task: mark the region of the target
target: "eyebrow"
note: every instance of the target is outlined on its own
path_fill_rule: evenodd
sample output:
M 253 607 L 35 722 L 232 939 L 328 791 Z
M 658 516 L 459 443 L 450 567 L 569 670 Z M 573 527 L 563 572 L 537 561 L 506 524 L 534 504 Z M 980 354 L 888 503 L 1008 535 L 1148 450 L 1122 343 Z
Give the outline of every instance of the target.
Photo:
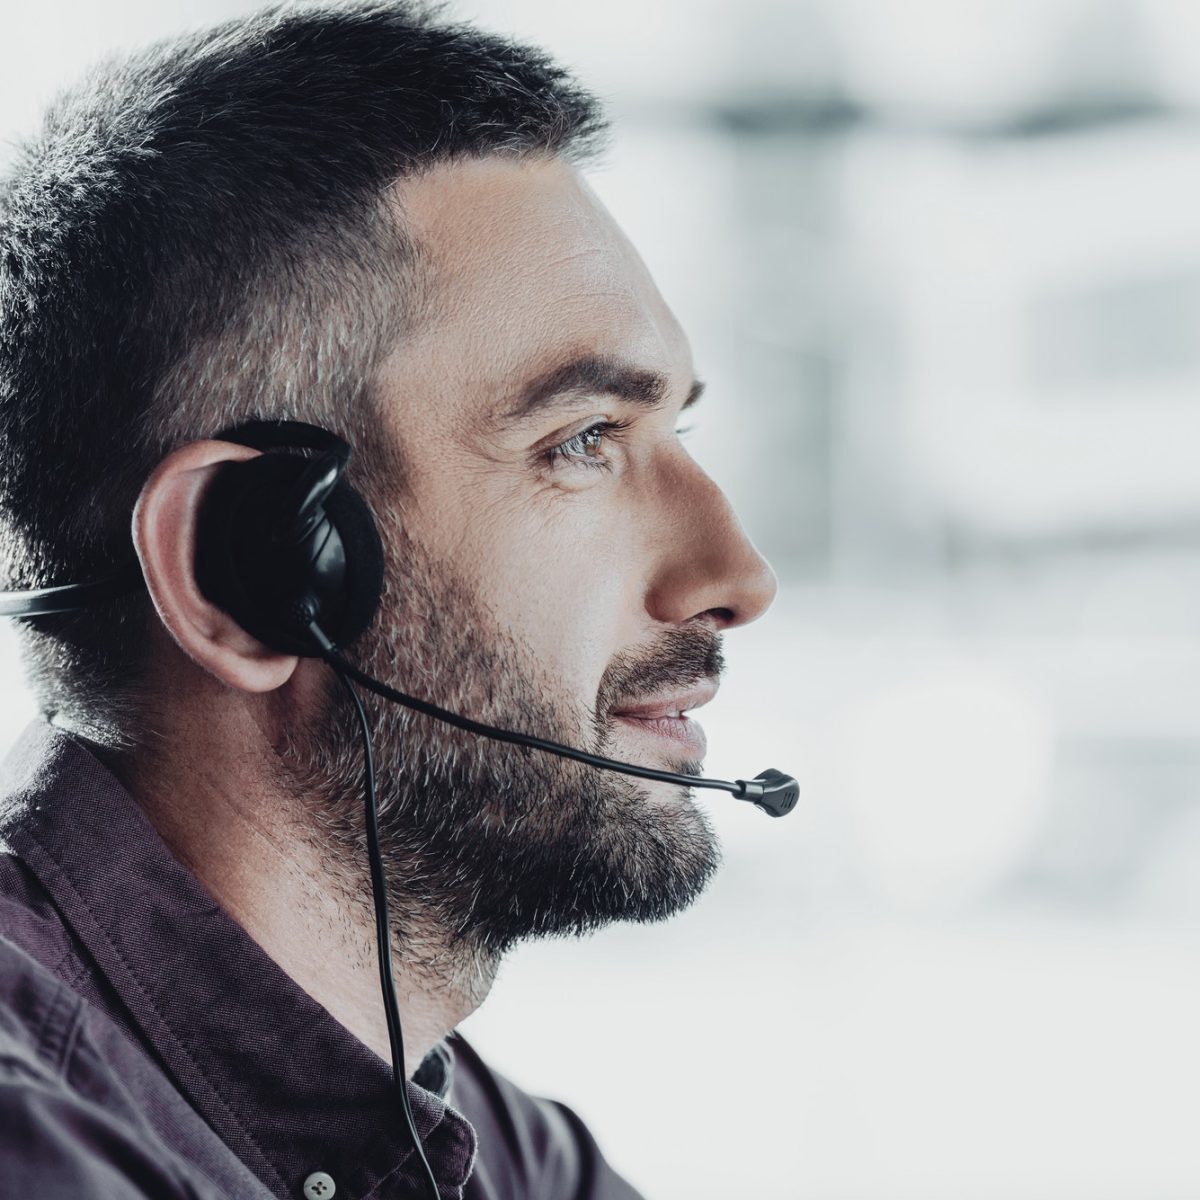
M 564 407 L 586 396 L 601 394 L 614 396 L 652 411 L 664 406 L 670 391 L 670 380 L 660 372 L 638 368 L 618 360 L 601 356 L 586 355 L 557 366 L 523 386 L 514 404 L 498 412 L 497 421 L 504 426 L 518 425 L 539 417 L 556 408 Z M 694 380 L 680 411 L 691 408 L 700 398 L 706 386 L 702 381 Z

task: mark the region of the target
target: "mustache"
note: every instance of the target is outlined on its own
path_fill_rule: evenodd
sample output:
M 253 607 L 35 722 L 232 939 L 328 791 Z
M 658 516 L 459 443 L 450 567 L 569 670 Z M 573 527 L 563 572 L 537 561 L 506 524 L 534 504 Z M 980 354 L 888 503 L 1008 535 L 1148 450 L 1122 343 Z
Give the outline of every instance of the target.
M 596 714 L 600 721 L 620 705 L 634 702 L 648 695 L 673 687 L 685 688 L 710 679 L 718 683 L 725 668 L 720 635 L 708 628 L 689 631 L 672 629 L 659 635 L 650 647 L 636 652 L 624 651 L 615 656 L 602 678 L 598 691 Z

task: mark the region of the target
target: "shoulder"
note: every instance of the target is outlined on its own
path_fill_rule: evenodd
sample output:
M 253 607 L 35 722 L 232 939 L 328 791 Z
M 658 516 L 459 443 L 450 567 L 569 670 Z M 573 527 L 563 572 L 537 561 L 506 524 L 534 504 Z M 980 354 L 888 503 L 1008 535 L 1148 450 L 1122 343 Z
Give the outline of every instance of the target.
M 591 1132 L 575 1112 L 560 1102 L 533 1096 L 487 1065 L 475 1049 L 458 1033 L 447 1041 L 455 1061 L 452 1104 L 470 1120 L 479 1138 L 478 1158 L 474 1175 L 483 1185 L 480 1196 L 516 1196 L 554 1200 L 640 1200 L 639 1194 L 607 1164 Z
M 140 1115 L 96 1040 L 87 1003 L 21 948 L 0 935 L 0 1176 L 5 1196 L 35 1196 L 42 1200 L 145 1200 L 149 1197 L 218 1200 L 218 1193 L 180 1171 Z
M 75 945 L 52 899 L 36 876 L 21 859 L 0 846 L 0 939 L 5 939 L 48 968 L 52 974 L 69 981 L 82 970 Z
M 22 1077 L 54 1079 L 61 1074 L 66 1051 L 79 1018 L 82 1001 L 46 968 L 0 932 L 0 1075 L 13 1073 Z

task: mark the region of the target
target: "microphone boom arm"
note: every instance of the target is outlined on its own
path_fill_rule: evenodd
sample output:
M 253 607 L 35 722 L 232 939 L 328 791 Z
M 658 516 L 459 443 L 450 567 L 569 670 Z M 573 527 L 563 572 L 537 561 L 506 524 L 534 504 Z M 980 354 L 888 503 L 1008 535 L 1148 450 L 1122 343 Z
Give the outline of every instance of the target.
M 729 792 L 735 799 L 746 800 L 775 818 L 785 815 L 793 809 L 798 798 L 799 786 L 796 780 L 773 769 L 763 772 L 752 780 L 729 781 L 684 775 L 609 759 L 549 740 L 492 726 L 449 711 L 429 702 L 407 695 L 369 676 L 344 659 L 315 622 L 310 622 L 307 630 L 317 643 L 326 662 L 364 687 L 386 699 L 472 733 L 495 740 L 529 747 L 635 777 Z

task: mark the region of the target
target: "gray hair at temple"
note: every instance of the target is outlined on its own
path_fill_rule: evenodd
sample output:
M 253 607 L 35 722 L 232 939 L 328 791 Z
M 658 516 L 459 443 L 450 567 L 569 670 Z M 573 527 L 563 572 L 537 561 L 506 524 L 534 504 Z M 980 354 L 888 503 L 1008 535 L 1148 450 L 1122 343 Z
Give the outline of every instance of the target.
M 41 587 L 91 578 L 131 559 L 130 517 L 142 484 L 158 460 L 176 446 L 252 417 L 290 417 L 334 428 L 357 447 L 351 480 L 371 499 L 397 486 L 400 461 L 382 442 L 371 382 L 379 362 L 420 316 L 422 251 L 386 200 L 392 184 L 438 163 L 490 155 L 587 157 L 605 130 L 597 103 L 540 50 L 443 20 L 438 10 L 405 2 L 278 7 L 107 62 L 58 100 L 0 188 L 0 558 L 9 588 Z M 41 711 L 57 723 L 106 746 L 131 749 L 150 731 L 143 658 L 152 605 L 142 592 L 82 612 L 19 622 L 22 658 Z

